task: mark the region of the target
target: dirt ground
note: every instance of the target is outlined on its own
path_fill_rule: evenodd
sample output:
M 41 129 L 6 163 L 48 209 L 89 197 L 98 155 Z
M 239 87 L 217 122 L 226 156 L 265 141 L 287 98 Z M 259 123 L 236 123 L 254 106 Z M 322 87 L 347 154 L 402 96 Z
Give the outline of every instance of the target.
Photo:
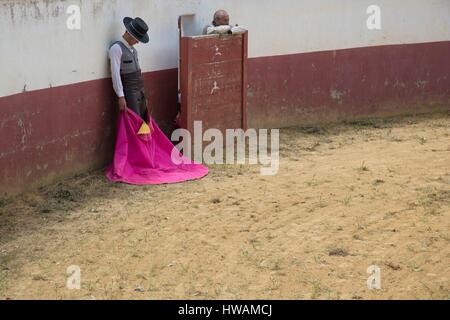
M 108 183 L 100 171 L 82 175 L 14 198 L 0 200 L 0 299 L 351 299 L 450 299 L 450 113 L 389 119 L 358 121 L 325 126 L 290 128 L 281 131 L 281 164 L 279 174 L 270 178 L 259 175 L 259 166 L 212 166 L 210 175 L 204 179 L 183 184 L 142 187 Z M 81 270 L 81 290 L 66 289 L 67 267 L 77 265 Z M 377 265 L 381 271 L 381 290 L 369 290 L 367 267 Z

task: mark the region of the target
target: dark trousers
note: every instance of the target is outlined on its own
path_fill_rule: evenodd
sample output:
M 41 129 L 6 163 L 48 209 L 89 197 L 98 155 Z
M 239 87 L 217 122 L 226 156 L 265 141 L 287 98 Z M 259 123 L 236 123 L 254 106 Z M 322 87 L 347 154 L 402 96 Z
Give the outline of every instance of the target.
M 133 73 L 121 75 L 127 107 L 132 110 L 146 122 L 149 122 L 148 115 L 148 109 L 147 102 L 144 91 L 144 83 L 141 71 L 140 70 Z
M 138 92 L 128 92 L 130 93 L 125 92 L 125 98 L 127 103 L 127 107 L 132 110 L 145 121 L 147 122 L 149 120 L 148 117 L 148 110 L 147 101 L 144 92 L 140 91 Z

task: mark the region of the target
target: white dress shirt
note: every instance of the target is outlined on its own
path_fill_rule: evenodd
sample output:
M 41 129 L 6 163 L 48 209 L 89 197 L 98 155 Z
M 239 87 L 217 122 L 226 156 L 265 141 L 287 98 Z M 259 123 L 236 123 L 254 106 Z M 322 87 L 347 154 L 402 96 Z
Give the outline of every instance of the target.
M 247 30 L 239 26 L 224 25 L 220 26 L 219 26 L 210 25 L 205 28 L 204 33 L 204 34 L 208 35 L 217 34 L 226 34 L 230 32 L 230 30 L 232 34 L 238 34 L 243 33 Z
M 111 63 L 111 71 L 113 86 L 115 92 L 119 98 L 124 97 L 124 92 L 120 73 L 122 53 L 122 47 L 118 44 L 114 44 L 109 51 L 109 56 Z M 127 41 L 121 40 L 124 45 L 134 53 L 135 48 L 129 45 Z

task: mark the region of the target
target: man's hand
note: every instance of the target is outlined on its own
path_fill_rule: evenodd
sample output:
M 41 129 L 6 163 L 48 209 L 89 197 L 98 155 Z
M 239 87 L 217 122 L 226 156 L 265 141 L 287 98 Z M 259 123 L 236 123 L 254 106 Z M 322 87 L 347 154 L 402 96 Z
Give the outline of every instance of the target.
M 233 34 L 242 34 L 246 32 L 247 30 L 244 28 L 236 24 L 236 26 L 232 27 L 231 32 Z
M 125 97 L 120 97 L 118 102 L 119 106 L 119 110 L 122 111 L 126 111 L 127 107 L 127 105 Z

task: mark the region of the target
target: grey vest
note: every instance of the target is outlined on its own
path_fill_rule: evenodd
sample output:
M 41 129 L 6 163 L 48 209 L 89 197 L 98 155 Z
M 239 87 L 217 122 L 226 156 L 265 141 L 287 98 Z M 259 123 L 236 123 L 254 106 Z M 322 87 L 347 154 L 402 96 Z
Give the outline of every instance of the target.
M 120 72 L 122 82 L 127 106 L 143 119 L 144 121 L 148 121 L 148 110 L 147 101 L 145 95 L 145 88 L 141 70 L 139 65 L 138 54 L 136 50 L 134 50 L 134 54 L 126 45 L 119 41 L 118 41 L 113 44 L 118 44 L 122 50 L 122 54 Z
M 121 47 L 122 51 L 122 54 L 120 71 L 121 75 L 126 74 L 134 73 L 139 71 L 140 73 L 141 69 L 139 63 L 138 54 L 136 49 L 134 49 L 134 53 L 132 53 L 130 49 L 125 46 L 121 41 L 116 41 L 113 45 L 117 44 Z

